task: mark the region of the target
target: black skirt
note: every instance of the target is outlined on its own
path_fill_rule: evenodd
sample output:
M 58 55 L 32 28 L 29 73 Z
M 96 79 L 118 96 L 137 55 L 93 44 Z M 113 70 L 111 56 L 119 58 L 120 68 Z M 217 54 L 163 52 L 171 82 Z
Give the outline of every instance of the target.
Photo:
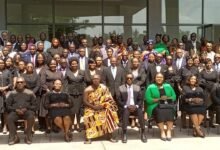
M 206 106 L 205 105 L 197 106 L 192 106 L 188 104 L 184 104 L 182 107 L 182 110 L 186 112 L 186 113 L 190 115 L 193 114 L 200 114 L 205 115 L 206 111 Z
M 158 123 L 170 121 L 174 121 L 175 115 L 175 110 L 173 109 L 164 109 L 158 108 L 158 106 L 154 108 L 152 114 L 153 112 L 153 118 L 155 119 L 156 123 Z

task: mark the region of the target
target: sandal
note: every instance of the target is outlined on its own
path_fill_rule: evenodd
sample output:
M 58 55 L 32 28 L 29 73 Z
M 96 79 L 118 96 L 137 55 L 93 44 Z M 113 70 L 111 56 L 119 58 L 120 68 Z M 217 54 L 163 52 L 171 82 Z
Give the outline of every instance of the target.
M 86 139 L 84 142 L 84 144 L 91 144 L 92 143 L 91 139 Z

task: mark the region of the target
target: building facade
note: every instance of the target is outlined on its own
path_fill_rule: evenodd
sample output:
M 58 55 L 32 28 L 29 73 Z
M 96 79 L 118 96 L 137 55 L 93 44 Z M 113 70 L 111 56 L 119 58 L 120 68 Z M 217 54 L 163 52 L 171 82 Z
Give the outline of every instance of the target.
M 220 0 L 139 0 L 0 0 L 0 30 L 7 30 L 12 33 L 17 34 L 24 34 L 29 33 L 36 37 L 37 37 L 41 31 L 47 32 L 50 38 L 71 32 L 74 32 L 78 34 L 85 34 L 90 37 L 99 36 L 108 37 L 110 33 L 121 34 L 125 37 L 123 38 L 133 37 L 134 41 L 140 42 L 142 38 L 146 35 L 153 39 L 156 33 L 169 34 L 171 38 L 177 37 L 176 38 L 180 39 L 182 35 L 186 34 L 188 35 L 193 32 L 197 33 L 199 37 L 204 36 L 211 40 L 218 41 L 220 28 L 219 26 L 220 20 L 218 15 L 220 12 Z

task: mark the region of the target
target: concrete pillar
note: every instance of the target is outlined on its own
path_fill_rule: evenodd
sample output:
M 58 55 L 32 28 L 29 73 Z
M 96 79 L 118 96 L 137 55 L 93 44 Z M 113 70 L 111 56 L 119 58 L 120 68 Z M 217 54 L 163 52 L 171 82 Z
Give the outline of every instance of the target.
M 149 21 L 148 34 L 150 39 L 154 39 L 156 33 L 161 33 L 162 31 L 161 22 L 162 18 L 161 11 L 161 0 L 148 0 L 148 18 L 149 16 L 148 21 Z
M 6 9 L 5 8 L 6 4 L 6 0 L 0 0 L 0 30 L 6 30 Z
M 167 34 L 172 38 L 176 37 L 177 39 L 179 36 L 179 25 L 178 27 L 179 21 L 179 13 L 178 0 L 167 0 L 165 1 L 166 19 L 166 23 L 168 26 L 167 25 L 166 28 Z M 173 26 L 174 25 L 178 25 L 177 26 Z M 168 25 L 173 25 L 171 26 Z

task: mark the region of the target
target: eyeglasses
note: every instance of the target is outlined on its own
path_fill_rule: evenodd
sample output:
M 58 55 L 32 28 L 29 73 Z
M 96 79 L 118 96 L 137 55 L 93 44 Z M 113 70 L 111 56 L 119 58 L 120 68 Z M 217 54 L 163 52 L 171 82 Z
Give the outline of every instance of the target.
M 128 80 L 132 80 L 134 78 L 130 77 L 125 78 Z
M 22 81 L 18 81 L 15 83 L 20 84 L 25 83 Z

